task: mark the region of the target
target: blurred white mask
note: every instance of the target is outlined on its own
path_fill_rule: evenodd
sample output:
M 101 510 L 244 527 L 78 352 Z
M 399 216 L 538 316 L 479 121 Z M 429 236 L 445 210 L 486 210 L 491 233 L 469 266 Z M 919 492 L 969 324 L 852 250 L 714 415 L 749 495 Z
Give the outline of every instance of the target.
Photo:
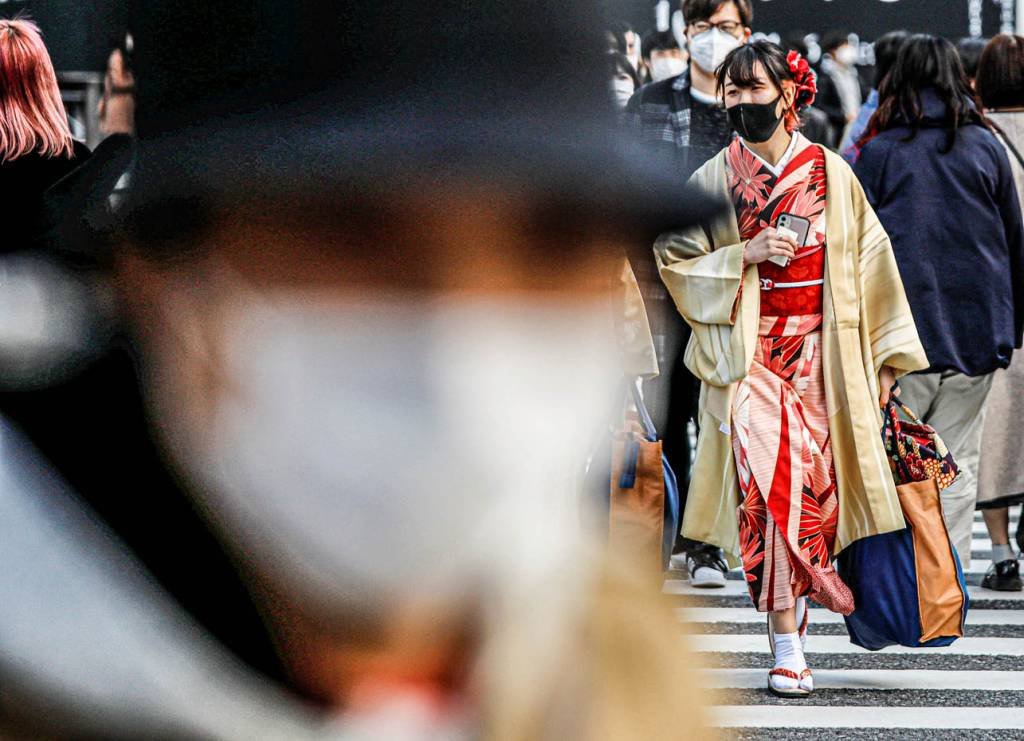
M 379 604 L 381 598 L 422 593 L 440 599 L 471 591 L 505 571 L 542 572 L 574 547 L 577 515 L 571 479 L 615 391 L 616 374 L 608 308 L 605 303 L 475 298 L 443 302 L 420 300 L 347 302 L 306 293 L 257 294 L 245 289 L 211 315 L 190 318 L 219 325 L 215 354 L 226 387 L 204 416 L 188 412 L 176 395 L 187 393 L 189 378 L 174 378 L 173 357 L 153 376 L 156 401 L 174 456 L 197 483 L 215 517 L 223 521 L 246 553 L 308 599 L 349 608 Z
M 673 78 L 681 74 L 686 69 L 686 64 L 681 58 L 675 57 L 659 57 L 651 60 L 651 64 L 652 80 L 657 81 Z
M 619 108 L 625 108 L 636 89 L 632 80 L 622 79 L 613 79 L 611 82 L 611 88 L 615 101 Z

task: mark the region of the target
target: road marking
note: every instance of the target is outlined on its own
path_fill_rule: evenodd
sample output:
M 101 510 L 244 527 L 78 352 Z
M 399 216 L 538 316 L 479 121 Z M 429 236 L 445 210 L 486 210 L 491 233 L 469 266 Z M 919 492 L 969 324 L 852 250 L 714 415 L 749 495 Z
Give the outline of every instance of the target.
M 752 608 L 730 608 L 688 607 L 675 609 L 675 615 L 683 623 L 726 623 L 765 624 L 767 614 L 758 612 Z M 967 625 L 1024 625 L 1024 610 L 969 610 Z M 810 629 L 813 636 L 814 624 L 843 624 L 843 616 L 823 608 L 812 608 L 810 616 Z
M 1024 638 L 986 637 L 965 637 L 959 639 L 949 646 L 938 648 L 928 648 L 897 646 L 889 646 L 877 652 L 871 652 L 852 644 L 847 636 L 817 635 L 808 636 L 806 651 L 810 654 L 858 654 L 871 653 L 928 655 L 981 655 L 1024 656 Z M 701 653 L 717 652 L 728 653 L 769 653 L 769 645 L 765 635 L 733 635 L 703 634 L 698 637 L 690 636 L 692 650 Z
M 813 671 L 815 689 L 929 690 L 1024 691 L 1024 671 L 948 671 L 926 670 L 888 670 L 884 671 L 823 669 Z M 766 687 L 766 669 L 703 669 L 698 672 L 700 685 L 709 688 L 740 689 L 754 689 Z
M 792 705 L 786 706 L 754 705 L 750 706 L 716 706 L 708 709 L 712 724 L 719 727 L 804 728 L 921 728 L 944 729 L 1020 729 L 1022 724 L 1020 708 L 976 707 L 859 707 Z
M 663 588 L 663 594 L 696 596 L 721 597 L 750 596 L 745 582 L 729 580 L 724 587 L 714 588 L 698 588 L 690 586 L 689 581 L 679 580 L 665 580 Z M 968 586 L 968 594 L 972 600 L 977 599 L 1024 602 L 1024 592 L 997 592 L 973 586 Z

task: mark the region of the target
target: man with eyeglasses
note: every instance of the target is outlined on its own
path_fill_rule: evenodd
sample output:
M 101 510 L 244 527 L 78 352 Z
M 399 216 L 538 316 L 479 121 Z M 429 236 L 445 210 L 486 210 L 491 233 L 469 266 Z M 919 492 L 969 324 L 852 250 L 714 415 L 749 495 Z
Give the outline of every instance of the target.
M 682 185 L 692 173 L 730 143 L 733 133 L 724 108 L 716 93 L 715 71 L 730 51 L 750 38 L 753 13 L 750 0 L 682 0 L 690 62 L 680 75 L 649 84 L 635 93 L 627 105 L 627 119 L 639 141 L 675 163 Z M 690 464 L 689 420 L 693 417 L 700 385 L 684 365 L 682 352 L 691 331 L 674 307 L 657 272 L 652 254 L 649 261 L 633 266 L 643 294 L 657 348 L 660 367 L 669 371 L 644 384 L 645 399 L 658 427 L 663 433 L 665 452 L 682 483 L 680 489 L 685 501 Z M 727 568 L 717 547 L 678 537 L 672 564 L 682 569 L 684 562 L 693 586 L 724 587 Z

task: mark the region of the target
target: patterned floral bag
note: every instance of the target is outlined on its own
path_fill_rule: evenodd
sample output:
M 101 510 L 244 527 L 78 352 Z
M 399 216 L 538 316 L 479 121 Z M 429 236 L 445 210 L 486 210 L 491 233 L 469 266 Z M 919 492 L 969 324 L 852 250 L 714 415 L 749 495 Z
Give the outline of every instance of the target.
M 893 396 L 883 411 L 882 434 L 907 528 L 859 539 L 838 554 L 840 572 L 854 594 L 856 609 L 844 618 L 852 643 L 873 651 L 887 646 L 930 647 L 948 646 L 962 636 L 970 601 L 960 561 L 950 542 L 943 515 L 939 490 L 951 484 L 960 471 L 934 429 L 922 423 L 909 408 Z
M 905 484 L 933 479 L 941 491 L 953 483 L 959 474 L 959 469 L 941 438 L 931 426 L 925 424 L 904 404 L 893 395 L 883 412 L 882 435 L 890 465 L 897 485 Z M 908 420 L 902 419 L 901 412 Z

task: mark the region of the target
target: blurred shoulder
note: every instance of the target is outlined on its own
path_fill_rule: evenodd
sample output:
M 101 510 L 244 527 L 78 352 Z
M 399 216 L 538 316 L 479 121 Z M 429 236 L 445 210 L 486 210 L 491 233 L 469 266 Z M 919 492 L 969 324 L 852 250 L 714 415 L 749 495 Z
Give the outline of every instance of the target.
M 726 187 L 726 155 L 728 147 L 721 150 L 697 169 L 691 176 L 689 182 L 709 192 L 717 192 Z

